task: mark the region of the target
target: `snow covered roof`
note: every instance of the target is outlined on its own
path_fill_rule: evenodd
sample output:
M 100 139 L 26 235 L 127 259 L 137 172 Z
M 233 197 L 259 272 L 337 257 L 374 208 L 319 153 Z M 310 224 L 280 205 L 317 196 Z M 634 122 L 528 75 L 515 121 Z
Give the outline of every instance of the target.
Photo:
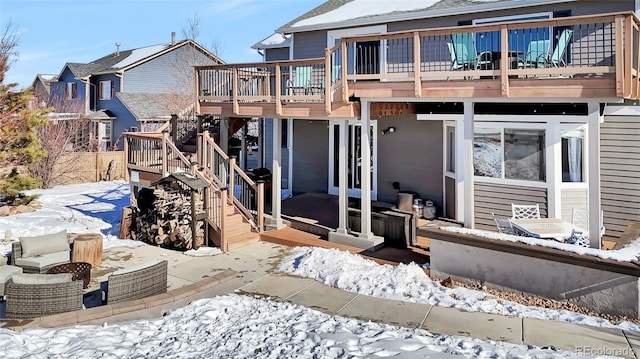
M 279 48 L 290 47 L 290 35 L 284 35 L 280 33 L 275 33 L 270 36 L 262 40 L 255 44 L 250 48 L 255 49 Z
M 126 57 L 112 66 L 110 67 L 113 69 L 117 69 L 121 68 L 126 67 L 162 51 L 166 49 L 171 45 L 158 45 L 145 47 L 132 50 L 128 53 Z
M 352 26 L 359 26 L 371 24 L 454 15 L 464 13 L 482 12 L 503 9 L 534 6 L 545 4 L 579 1 L 577 0 L 406 0 L 402 1 L 384 0 L 330 0 L 311 10 L 279 28 L 275 31 L 282 33 L 287 33 Z

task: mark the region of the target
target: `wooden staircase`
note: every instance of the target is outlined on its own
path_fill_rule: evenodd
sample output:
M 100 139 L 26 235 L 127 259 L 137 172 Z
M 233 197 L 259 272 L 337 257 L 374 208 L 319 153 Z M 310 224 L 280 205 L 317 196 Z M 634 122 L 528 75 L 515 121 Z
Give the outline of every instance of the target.
M 186 173 L 204 181 L 209 185 L 200 187 L 205 207 L 202 219 L 206 220 L 208 239 L 225 251 L 230 251 L 258 241 L 263 230 L 264 212 L 264 183 L 258 183 L 252 180 L 236 163 L 235 157 L 230 157 L 215 143 L 215 139 L 206 131 L 197 134 L 195 152 L 190 153 L 178 148 L 178 144 L 169 133 L 174 131 L 177 120 L 172 119 L 174 127 L 163 127 L 158 131 L 129 133 L 125 134 L 125 156 L 128 169 L 140 172 L 140 177 L 145 177 L 145 184 L 152 183 L 167 174 L 179 172 Z M 187 134 L 192 125 L 183 121 L 180 133 Z M 239 121 L 234 120 L 234 128 L 239 127 Z M 158 160 L 149 161 L 151 157 Z
M 253 228 L 253 227 L 235 207 L 231 205 L 227 205 L 225 224 L 224 232 L 227 240 L 227 251 L 232 251 L 236 249 L 256 242 L 260 240 L 260 236 Z

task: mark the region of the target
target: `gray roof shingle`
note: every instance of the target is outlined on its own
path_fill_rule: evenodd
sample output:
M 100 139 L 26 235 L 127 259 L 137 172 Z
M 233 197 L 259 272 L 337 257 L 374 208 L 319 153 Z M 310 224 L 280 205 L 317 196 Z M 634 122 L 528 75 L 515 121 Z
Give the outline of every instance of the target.
M 193 103 L 187 95 L 175 93 L 130 93 L 122 92 L 115 95 L 138 120 L 166 119 L 172 115 L 181 112 Z

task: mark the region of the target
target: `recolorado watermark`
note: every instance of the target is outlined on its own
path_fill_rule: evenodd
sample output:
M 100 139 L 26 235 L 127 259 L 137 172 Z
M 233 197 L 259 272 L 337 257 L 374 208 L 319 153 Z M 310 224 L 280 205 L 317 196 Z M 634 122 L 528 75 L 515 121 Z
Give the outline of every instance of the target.
M 577 346 L 575 349 L 577 354 L 587 355 L 592 356 L 607 356 L 630 357 L 634 357 L 634 353 L 632 347 L 604 347 L 582 346 Z

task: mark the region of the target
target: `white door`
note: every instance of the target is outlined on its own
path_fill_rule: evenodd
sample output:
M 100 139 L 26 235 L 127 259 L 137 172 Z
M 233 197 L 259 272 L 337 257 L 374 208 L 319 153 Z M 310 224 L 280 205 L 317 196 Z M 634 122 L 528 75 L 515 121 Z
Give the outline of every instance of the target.
M 361 137 L 361 125 L 359 120 L 349 120 L 347 142 L 347 172 L 348 196 L 361 198 L 361 178 L 362 174 L 361 167 L 361 148 L 362 144 Z M 330 144 L 329 149 L 329 193 L 337 196 L 339 188 L 338 184 L 339 179 L 338 176 L 339 160 L 338 156 L 339 150 L 339 124 L 336 122 L 331 122 L 329 128 L 330 132 L 329 137 Z M 377 121 L 371 120 L 370 131 L 371 141 L 370 145 L 371 153 L 371 167 L 372 199 L 377 200 Z

